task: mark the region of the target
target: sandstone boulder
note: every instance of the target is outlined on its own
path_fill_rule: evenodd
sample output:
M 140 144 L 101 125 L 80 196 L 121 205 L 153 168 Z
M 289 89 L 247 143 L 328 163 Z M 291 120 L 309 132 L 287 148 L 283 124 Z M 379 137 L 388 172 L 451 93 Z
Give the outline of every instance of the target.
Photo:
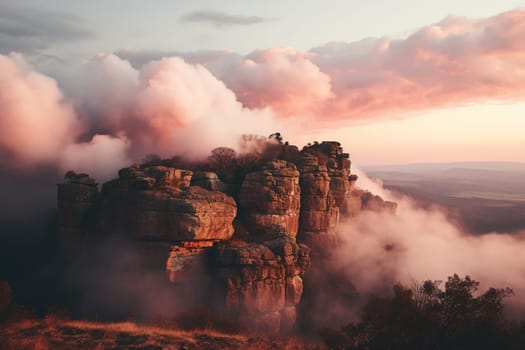
M 102 218 L 105 231 L 121 231 L 135 238 L 153 238 L 171 241 L 206 240 L 220 240 L 229 239 L 233 234 L 233 228 L 232 223 L 237 213 L 234 199 L 221 192 L 215 191 L 210 191 L 198 186 L 190 186 L 192 172 L 179 169 L 172 169 L 160 166 L 142 169 L 136 168 L 126 168 L 119 172 L 120 178 L 104 184 L 102 195 L 103 213 Z
M 299 172 L 294 164 L 280 160 L 267 163 L 261 170 L 253 172 L 247 174 L 241 186 L 239 198 L 240 209 L 243 213 L 243 219 L 250 232 L 260 237 L 269 238 L 284 236 L 295 237 L 298 231 L 300 202 Z

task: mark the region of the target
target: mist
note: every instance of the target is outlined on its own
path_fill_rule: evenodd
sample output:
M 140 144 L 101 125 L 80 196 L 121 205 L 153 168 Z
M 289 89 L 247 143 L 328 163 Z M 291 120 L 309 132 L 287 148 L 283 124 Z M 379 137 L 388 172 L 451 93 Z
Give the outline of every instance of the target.
M 65 285 L 71 291 L 67 296 L 72 304 L 70 308 L 74 315 L 90 319 L 99 317 L 111 320 L 124 320 L 132 318 L 149 322 L 158 318 L 173 320 L 182 313 L 200 307 L 204 307 L 204 300 L 211 300 L 210 289 L 211 280 L 207 271 L 195 265 L 185 284 L 174 284 L 170 282 L 164 269 L 158 267 L 164 265 L 170 248 L 169 244 L 149 242 L 133 242 L 117 234 L 106 238 L 92 246 L 87 245 L 73 257 L 65 272 Z
M 333 260 L 334 268 L 343 272 L 352 283 L 356 293 L 362 296 L 389 293 L 396 282 L 411 287 L 415 281 L 436 280 L 445 282 L 454 272 L 461 276 L 467 275 L 480 282 L 480 289 L 511 287 L 516 295 L 506 300 L 514 316 L 522 316 L 525 309 L 525 257 L 522 253 L 525 249 L 525 232 L 495 232 L 479 235 L 473 235 L 460 229 L 438 207 L 422 208 L 412 198 L 382 189 L 381 184 L 368 178 L 360 171 L 356 171 L 360 174 L 358 185 L 375 191 L 386 199 L 397 202 L 398 206 L 396 214 L 384 212 L 364 211 L 357 218 L 340 223 L 338 230 L 342 243 L 337 249 Z

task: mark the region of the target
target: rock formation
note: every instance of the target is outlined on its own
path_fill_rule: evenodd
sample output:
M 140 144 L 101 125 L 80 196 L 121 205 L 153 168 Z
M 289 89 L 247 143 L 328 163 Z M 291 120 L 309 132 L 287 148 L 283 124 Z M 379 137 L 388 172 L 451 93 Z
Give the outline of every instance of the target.
M 260 237 L 271 238 L 282 236 L 287 236 L 295 239 L 298 231 L 301 196 L 299 184 L 299 172 L 294 164 L 281 160 L 265 163 L 261 170 L 252 172 L 247 174 L 241 186 L 239 202 L 240 208 L 243 212 L 243 219 L 252 233 Z
M 213 260 L 215 284 L 224 303 L 222 310 L 232 317 L 237 317 L 243 324 L 247 324 L 251 329 L 263 332 L 274 332 L 291 329 L 296 320 L 296 306 L 300 301 L 303 289 L 301 276 L 309 266 L 309 250 L 306 246 L 296 243 L 291 237 L 282 237 L 262 243 L 232 242 L 219 244 L 214 252 Z
M 96 229 L 99 200 L 99 194 L 96 182 L 86 174 L 77 174 L 69 171 L 66 175 L 67 183 L 57 184 L 57 202 L 59 213 L 59 228 L 61 239 L 61 244 L 71 246 L 79 243 L 78 241 L 84 239 L 87 234 Z
M 305 147 L 301 153 L 300 167 L 301 177 L 300 182 L 302 194 L 301 201 L 301 215 L 299 239 L 313 248 L 314 253 L 322 253 L 329 250 L 337 242 L 336 228 L 340 218 L 340 208 L 351 190 L 350 167 L 350 162 L 347 154 L 343 153 L 340 144 L 336 142 L 325 142 Z
M 214 273 L 219 289 L 219 294 L 225 302 L 224 309 L 227 313 L 241 320 L 247 320 L 250 328 L 270 332 L 290 329 L 295 324 L 296 316 L 295 306 L 299 303 L 302 293 L 302 281 L 301 276 L 309 266 L 309 248 L 296 242 L 299 223 L 300 198 L 299 173 L 294 164 L 283 160 L 274 160 L 266 163 L 258 170 L 246 174 L 240 189 L 239 200 L 240 222 L 238 227 L 242 226 L 246 232 L 245 241 L 225 242 L 217 246 L 213 259 Z
M 104 184 L 101 194 L 102 212 L 102 226 L 104 231 L 110 231 L 119 230 L 135 238 L 143 239 L 147 238 L 171 241 L 184 241 L 219 240 L 230 239 L 233 234 L 232 222 L 236 215 L 236 205 L 234 199 L 218 191 L 212 191 L 196 186 L 189 186 L 193 172 L 190 171 L 157 166 L 143 169 L 131 168 L 122 169 L 119 173 L 119 178 Z
M 208 169 L 179 169 L 162 165 L 136 165 L 119 170 L 119 177 L 104 184 L 99 195 L 97 184 L 85 174 L 68 173 L 66 183 L 58 185 L 58 199 L 60 230 L 64 237 L 79 237 L 91 230 L 103 235 L 119 234 L 139 243 L 148 262 L 148 268 L 167 271 L 167 280 L 177 285 L 189 283 L 191 274 L 206 274 L 211 282 L 207 299 L 202 302 L 219 314 L 239 320 L 247 329 L 270 332 L 285 331 L 294 327 L 297 316 L 296 306 L 300 303 L 304 288 L 308 288 L 308 269 L 311 264 L 310 253 L 318 259 L 330 254 L 330 250 L 337 242 L 337 225 L 342 216 L 352 218 L 365 208 L 377 210 L 385 208 L 395 212 L 395 205 L 365 191 L 354 189 L 355 175 L 350 175 L 350 161 L 338 142 L 324 142 L 307 146 L 300 153 L 297 147 L 284 144 L 279 152 L 272 151 L 272 158 L 244 171 L 238 183 L 226 183 Z

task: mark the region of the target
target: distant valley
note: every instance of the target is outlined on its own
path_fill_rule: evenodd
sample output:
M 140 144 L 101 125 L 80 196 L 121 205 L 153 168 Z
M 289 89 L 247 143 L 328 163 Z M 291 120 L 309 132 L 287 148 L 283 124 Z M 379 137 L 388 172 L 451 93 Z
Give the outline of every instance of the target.
M 448 215 L 450 219 L 462 227 L 465 231 L 477 234 L 491 232 L 517 232 L 525 229 L 525 163 L 499 162 L 467 162 L 463 163 L 411 164 L 367 167 L 363 168 L 370 177 L 380 179 L 384 184 L 385 188 L 413 197 L 418 203 L 425 207 L 436 205 Z

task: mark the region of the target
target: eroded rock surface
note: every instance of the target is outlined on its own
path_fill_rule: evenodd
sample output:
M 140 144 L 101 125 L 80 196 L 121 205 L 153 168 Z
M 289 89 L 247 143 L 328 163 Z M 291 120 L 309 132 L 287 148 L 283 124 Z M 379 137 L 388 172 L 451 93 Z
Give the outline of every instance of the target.
M 299 172 L 294 164 L 281 160 L 266 163 L 261 170 L 253 172 L 247 174 L 241 186 L 239 202 L 240 208 L 243 212 L 243 219 L 249 231 L 253 234 L 266 238 L 272 238 L 282 236 L 296 237 L 298 231 L 301 194 L 299 184 Z
M 234 199 L 219 191 L 210 191 L 198 186 L 190 186 L 192 171 L 157 166 L 145 169 L 127 168 L 120 171 L 119 178 L 104 184 L 102 192 L 102 211 L 103 227 L 105 231 L 119 230 L 135 238 L 152 238 L 173 241 L 204 240 L 222 240 L 231 238 L 233 231 L 232 223 L 236 215 L 236 205 Z
M 303 149 L 300 168 L 300 185 L 302 193 L 301 202 L 300 227 L 299 240 L 312 247 L 314 253 L 322 253 L 330 250 L 337 243 L 336 228 L 339 221 L 340 207 L 344 201 L 350 189 L 350 163 L 347 155 L 343 153 L 339 143 L 333 142 L 323 142 Z
M 301 275 L 306 271 L 310 263 L 309 250 L 305 245 L 299 244 L 289 237 L 282 237 L 262 243 L 253 243 L 237 242 L 233 244 L 226 243 L 218 245 L 214 251 L 213 262 L 215 278 L 220 298 L 225 300 L 224 311 L 246 322 L 250 329 L 261 332 L 273 332 L 290 329 L 295 323 L 296 314 L 295 307 L 300 301 L 303 290 Z

